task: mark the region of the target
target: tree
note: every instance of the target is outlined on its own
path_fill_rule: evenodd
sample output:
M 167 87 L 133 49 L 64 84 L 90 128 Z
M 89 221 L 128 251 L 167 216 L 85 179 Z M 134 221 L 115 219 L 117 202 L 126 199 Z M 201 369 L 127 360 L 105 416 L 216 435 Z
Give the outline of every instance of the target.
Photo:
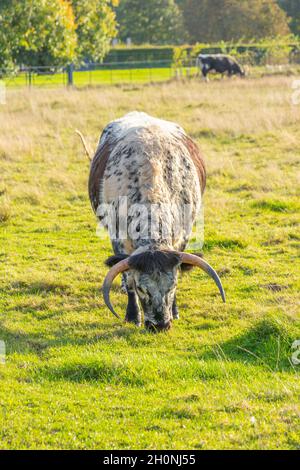
M 124 41 L 130 37 L 135 44 L 149 43 L 150 44 L 175 44 L 182 43 L 184 39 L 183 17 L 181 12 L 174 0 L 121 0 L 119 8 L 117 8 L 117 21 L 119 25 L 119 38 Z
M 101 61 L 109 49 L 112 38 L 117 35 L 115 12 L 112 7 L 117 7 L 119 0 L 72 0 L 72 5 L 75 17 L 77 37 L 77 48 L 76 52 L 79 59 L 85 59 L 95 61 Z
M 4 1 L 0 6 L 0 67 L 6 68 L 12 66 L 13 62 L 12 55 L 12 49 L 14 43 L 10 25 L 11 19 L 7 13 L 8 1 Z
M 227 41 L 243 39 L 247 40 L 289 34 L 288 18 L 286 14 L 278 5 L 275 0 L 232 0 L 181 0 L 183 11 L 185 24 L 189 33 L 191 42 L 209 42 L 222 40 Z
M 2 0 L 0 6 L 0 62 L 1 66 L 5 66 L 23 63 L 27 65 L 42 65 L 62 63 L 73 59 L 75 52 L 76 41 L 75 24 L 72 10 L 69 3 L 65 0 Z
M 112 7 L 117 5 L 119 0 L 0 0 L 0 67 L 11 67 L 16 64 L 35 65 L 61 65 L 79 59 L 86 58 L 94 60 L 101 60 L 108 50 L 111 39 L 117 34 L 116 27 L 115 14 Z
M 287 14 L 291 19 L 290 23 L 290 27 L 293 33 L 299 35 L 300 35 L 300 4 L 299 0 L 277 0 L 279 5 Z

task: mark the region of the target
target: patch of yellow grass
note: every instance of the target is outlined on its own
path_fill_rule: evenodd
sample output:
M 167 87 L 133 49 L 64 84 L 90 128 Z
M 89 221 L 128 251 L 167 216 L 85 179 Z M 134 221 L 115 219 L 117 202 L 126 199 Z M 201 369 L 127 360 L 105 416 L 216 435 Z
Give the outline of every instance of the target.
M 286 157 L 288 165 L 294 165 L 299 157 L 290 150 L 298 144 L 295 129 L 300 124 L 300 106 L 292 106 L 292 78 L 280 76 L 256 79 L 213 80 L 209 85 L 197 80 L 149 85 L 89 88 L 77 90 L 55 89 L 7 90 L 7 104 L 0 107 L 0 159 L 3 179 L 13 200 L 24 198 L 33 205 L 40 204 L 44 193 L 50 192 L 57 193 L 67 190 L 73 195 L 86 189 L 86 181 L 88 173 L 88 163 L 74 129 L 81 129 L 91 148 L 95 148 L 103 127 L 110 121 L 130 111 L 139 110 L 159 117 L 176 121 L 199 143 L 205 155 L 209 174 L 213 176 L 215 201 L 219 204 L 226 204 L 217 189 L 225 178 L 231 178 L 233 182 L 247 179 L 252 181 L 253 196 L 259 198 L 262 193 L 285 185 L 281 168 Z M 256 157 L 253 161 L 253 146 L 257 143 L 262 163 Z M 11 164 L 17 165 L 14 180 L 9 179 Z M 292 178 L 297 186 L 297 175 L 293 173 Z
M 158 85 L 89 88 L 79 90 L 53 89 L 8 90 L 7 105 L 1 107 L 0 118 L 1 129 L 0 148 L 8 154 L 22 149 L 26 151 L 37 144 L 43 147 L 43 141 L 50 137 L 63 145 L 65 129 L 77 127 L 87 134 L 95 131 L 92 141 L 95 147 L 100 131 L 107 122 L 131 110 L 140 110 L 177 121 L 183 121 L 188 131 L 196 135 L 202 130 L 209 130 L 213 133 L 225 132 L 233 135 L 256 133 L 278 129 L 284 126 L 297 123 L 300 118 L 300 107 L 291 105 L 293 78 L 277 77 L 271 77 L 254 80 L 231 80 L 215 81 L 208 84 L 195 80 L 184 83 L 180 82 L 165 83 Z

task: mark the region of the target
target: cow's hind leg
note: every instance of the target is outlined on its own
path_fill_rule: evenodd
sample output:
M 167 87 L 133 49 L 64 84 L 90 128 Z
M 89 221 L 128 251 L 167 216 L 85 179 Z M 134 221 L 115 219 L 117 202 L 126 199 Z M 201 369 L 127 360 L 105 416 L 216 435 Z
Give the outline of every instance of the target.
M 123 282 L 126 287 L 128 298 L 128 302 L 126 312 L 125 321 L 131 323 L 133 323 L 138 326 L 141 326 L 141 314 L 139 306 L 138 299 L 137 295 L 128 275 L 124 274 L 123 277 Z

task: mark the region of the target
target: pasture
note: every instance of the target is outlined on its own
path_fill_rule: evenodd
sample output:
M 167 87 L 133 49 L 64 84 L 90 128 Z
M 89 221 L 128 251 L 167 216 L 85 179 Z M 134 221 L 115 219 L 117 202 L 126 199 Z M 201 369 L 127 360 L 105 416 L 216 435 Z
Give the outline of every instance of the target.
M 77 87 L 83 87 L 97 85 L 104 85 L 134 83 L 143 84 L 151 82 L 157 82 L 166 81 L 176 76 L 176 73 L 184 75 L 190 74 L 196 75 L 197 71 L 196 67 L 190 68 L 185 68 L 177 72 L 175 68 L 169 67 L 128 68 L 124 69 L 110 68 L 107 66 L 99 69 L 87 71 L 74 71 L 73 75 L 74 85 Z M 12 74 L 2 78 L 7 87 L 12 88 L 28 86 L 45 87 L 49 88 L 52 87 L 67 86 L 67 76 L 66 71 L 58 71 L 52 74 L 47 72 L 39 74 L 33 71 L 30 78 L 28 72 L 20 72 L 16 75 Z
M 169 67 L 165 65 L 158 66 L 149 62 L 149 66 L 145 68 L 134 68 L 128 64 L 128 68 L 117 68 L 117 64 L 109 69 L 109 64 L 98 65 L 98 68 L 84 71 L 75 70 L 73 74 L 73 82 L 76 87 L 88 87 L 100 85 L 105 85 L 152 84 L 170 81 L 176 79 L 190 79 L 199 76 L 199 69 L 191 64 L 187 64 L 187 66 Z M 37 73 L 36 69 L 32 68 L 30 73 L 23 71 L 13 74 L 13 73 L 1 76 L 1 69 L 0 72 L 0 86 L 3 81 L 5 85 L 9 89 L 13 88 L 34 87 L 49 88 L 66 87 L 68 82 L 67 72 L 58 68 L 55 72 L 51 73 L 46 70 L 42 73 Z M 299 75 L 299 66 L 292 64 L 288 65 L 268 66 L 246 66 L 247 73 L 250 77 L 255 78 L 278 75 Z M 214 74 L 210 74 L 210 79 L 216 78 Z
M 300 339 L 299 314 L 299 200 L 300 107 L 291 105 L 292 77 L 269 77 L 243 80 L 214 80 L 207 85 L 196 80 L 148 85 L 141 84 L 74 89 L 8 89 L 6 105 L 0 105 L 0 271 L 0 339 L 6 343 L 6 364 L 0 364 L 0 447 L 6 449 L 274 449 L 300 449 L 299 367 L 291 362 L 293 341 Z M 207 164 L 208 182 L 205 197 L 205 258 L 219 271 L 227 296 L 227 303 L 223 305 L 213 281 L 198 269 L 181 277 L 178 288 L 178 301 L 181 317 L 168 333 L 155 335 L 117 321 L 104 306 L 100 290 L 106 271 L 104 261 L 111 252 L 109 241 L 96 236 L 96 223 L 87 195 L 89 165 L 74 130 L 80 129 L 94 149 L 103 127 L 111 120 L 132 110 L 139 110 L 180 123 L 201 147 Z M 111 294 L 116 310 L 124 313 L 126 299 L 118 283 Z

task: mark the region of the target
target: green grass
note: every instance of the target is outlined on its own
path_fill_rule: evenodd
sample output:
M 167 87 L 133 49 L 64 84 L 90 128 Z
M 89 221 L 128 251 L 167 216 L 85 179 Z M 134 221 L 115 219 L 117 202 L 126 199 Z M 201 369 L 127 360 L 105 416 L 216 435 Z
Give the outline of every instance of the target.
M 6 364 L 0 364 L 0 442 L 3 449 L 67 448 L 72 449 L 300 449 L 299 367 L 291 364 L 291 344 L 300 337 L 299 318 L 299 269 L 297 262 L 299 243 L 299 206 L 297 176 L 300 147 L 300 107 L 290 106 L 291 79 L 283 77 L 252 80 L 217 81 L 207 85 L 195 81 L 148 86 L 142 85 L 74 90 L 8 90 L 7 105 L 0 107 L 0 152 L 1 170 L 0 193 L 0 340 L 5 340 L 7 352 Z M 117 321 L 104 306 L 100 290 L 106 271 L 103 262 L 111 252 L 109 240 L 96 237 L 96 226 L 87 195 L 88 164 L 74 130 L 78 128 L 86 135 L 90 145 L 95 146 L 102 128 L 111 119 L 136 108 L 179 122 L 201 146 L 207 163 L 208 181 L 205 199 L 205 257 L 221 274 L 228 301 L 223 305 L 213 282 L 197 269 L 179 280 L 178 295 L 181 317 L 169 333 L 154 335 Z M 111 294 L 117 311 L 124 314 L 126 299 L 117 284 Z
M 74 83 L 75 87 L 82 87 L 100 85 L 136 84 L 157 83 L 170 80 L 176 78 L 188 78 L 198 76 L 199 72 L 196 67 L 184 67 L 180 68 L 170 67 L 154 67 L 156 68 L 132 69 L 93 70 L 89 71 L 75 71 L 73 75 Z M 61 72 L 53 74 L 37 74 L 35 73 L 31 75 L 31 86 L 49 88 L 67 85 L 67 74 Z M 275 68 L 270 70 L 264 67 L 248 67 L 247 71 L 253 79 L 259 77 L 266 75 L 282 75 L 285 73 L 291 75 L 296 75 L 299 71 L 299 67 L 292 64 L 287 71 L 281 71 Z M 24 72 L 16 76 L 12 75 L 2 79 L 8 88 L 29 86 L 29 77 Z M 209 79 L 213 80 L 215 79 L 219 80 L 220 76 L 212 74 Z
M 138 83 L 144 83 L 165 81 L 169 80 L 175 76 L 175 71 L 173 68 L 163 67 L 158 68 L 132 69 L 125 70 L 119 69 L 106 70 L 78 71 L 74 72 L 74 85 L 78 87 L 103 84 Z M 52 75 L 40 74 L 32 74 L 31 81 L 31 86 L 48 87 L 66 86 L 67 80 L 66 73 L 56 73 Z M 25 73 L 23 73 L 17 76 L 12 76 L 4 78 L 5 84 L 9 87 L 20 87 L 28 85 L 28 78 Z M 197 71 L 195 68 L 190 72 L 196 74 Z M 183 73 L 186 75 L 186 69 Z

